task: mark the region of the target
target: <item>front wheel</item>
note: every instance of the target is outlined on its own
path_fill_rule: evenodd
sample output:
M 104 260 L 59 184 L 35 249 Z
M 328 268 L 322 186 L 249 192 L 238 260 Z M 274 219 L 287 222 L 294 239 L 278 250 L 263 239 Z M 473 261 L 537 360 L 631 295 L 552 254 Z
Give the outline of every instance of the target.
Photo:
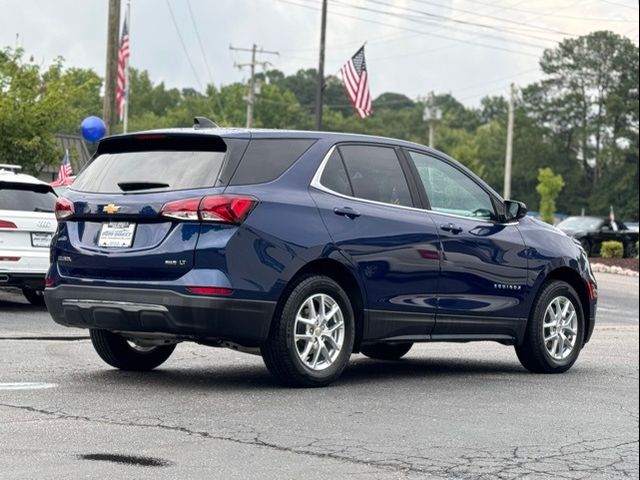
M 399 343 L 381 343 L 361 346 L 361 353 L 368 357 L 373 359 L 390 360 L 397 360 L 404 356 L 412 347 L 413 343 L 409 342 L 403 342 Z
M 105 330 L 90 329 L 90 337 L 94 348 L 100 357 L 108 364 L 118 369 L 134 371 L 148 371 L 157 367 L 166 361 L 174 351 L 176 344 L 147 347 L 139 346 L 119 335 Z
M 313 275 L 302 278 L 288 294 L 281 308 L 276 312 L 268 339 L 261 348 L 261 353 L 269 372 L 282 383 L 290 386 L 303 387 L 315 387 L 326 386 L 338 378 L 346 366 L 353 348 L 355 334 L 354 315 L 350 301 L 343 289 L 333 280 L 325 276 Z
M 561 373 L 570 369 L 577 359 L 583 344 L 585 319 L 579 297 L 573 288 L 568 284 L 562 281 L 552 281 L 543 286 L 534 306 L 533 313 L 528 323 L 525 337 L 521 345 L 516 345 L 516 353 L 522 365 L 530 371 L 536 373 Z

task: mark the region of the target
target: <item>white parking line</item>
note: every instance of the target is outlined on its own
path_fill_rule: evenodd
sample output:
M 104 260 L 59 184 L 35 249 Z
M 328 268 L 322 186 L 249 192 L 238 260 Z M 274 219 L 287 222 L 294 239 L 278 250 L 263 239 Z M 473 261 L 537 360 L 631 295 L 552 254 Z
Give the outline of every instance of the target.
M 48 389 L 57 387 L 58 385 L 54 383 L 30 382 L 17 382 L 15 383 L 0 383 L 0 391 L 27 390 Z

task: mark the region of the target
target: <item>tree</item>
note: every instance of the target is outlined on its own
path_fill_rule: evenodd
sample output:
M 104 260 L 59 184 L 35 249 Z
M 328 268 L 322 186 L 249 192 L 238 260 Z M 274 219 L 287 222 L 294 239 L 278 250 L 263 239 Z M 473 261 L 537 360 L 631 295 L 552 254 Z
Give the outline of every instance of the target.
M 45 166 L 58 163 L 62 157 L 62 152 L 54 137 L 54 133 L 64 131 L 77 131 L 81 120 L 87 112 L 99 107 L 100 78 L 92 71 L 77 69 L 64 70 L 62 58 L 57 59 L 49 66 L 44 68 L 30 60 L 25 60 L 23 50 L 6 48 L 0 51 L 0 163 L 6 163 L 22 165 L 26 172 L 38 175 Z
M 548 168 L 539 169 L 538 178 L 539 183 L 536 189 L 540 197 L 540 215 L 542 220 L 553 225 L 554 221 L 554 215 L 556 210 L 556 206 L 555 202 L 557 197 L 565 185 L 561 175 L 556 175 L 551 168 L 547 167 Z

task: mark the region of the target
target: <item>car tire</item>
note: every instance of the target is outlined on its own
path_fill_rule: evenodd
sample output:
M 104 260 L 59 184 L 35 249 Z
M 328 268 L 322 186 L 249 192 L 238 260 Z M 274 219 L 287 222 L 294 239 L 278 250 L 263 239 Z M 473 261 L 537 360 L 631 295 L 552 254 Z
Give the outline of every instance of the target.
M 43 290 L 34 289 L 30 288 L 23 288 L 22 290 L 24 297 L 28 300 L 31 305 L 39 307 L 45 307 L 45 302 L 43 292 Z
M 581 238 L 579 241 L 586 253 L 587 257 L 590 257 L 592 254 L 592 246 L 590 241 L 586 238 Z
M 521 344 L 515 346 L 517 355 L 521 363 L 525 368 L 534 373 L 562 373 L 570 369 L 577 359 L 583 344 L 585 325 L 584 315 L 579 296 L 570 285 L 562 281 L 551 281 L 543 286 L 535 302 L 531 316 L 528 322 L 525 336 Z
M 330 278 L 317 275 L 310 275 L 302 278 L 292 287 L 286 293 L 274 316 L 268 339 L 261 347 L 261 353 L 265 364 L 270 373 L 280 382 L 288 386 L 299 387 L 321 387 L 330 384 L 340 376 L 347 364 L 353 349 L 355 334 L 354 314 L 349 298 L 339 284 Z
M 100 357 L 108 364 L 118 369 L 132 371 L 149 371 L 159 366 L 167 360 L 173 352 L 176 346 L 175 344 L 141 348 L 134 346 L 122 336 L 105 330 L 90 329 L 90 337 L 94 348 Z
M 406 354 L 407 354 L 412 347 L 413 343 L 409 342 L 403 342 L 399 343 L 380 343 L 367 345 L 363 345 L 360 350 L 362 354 L 372 359 L 389 360 L 398 360 Z

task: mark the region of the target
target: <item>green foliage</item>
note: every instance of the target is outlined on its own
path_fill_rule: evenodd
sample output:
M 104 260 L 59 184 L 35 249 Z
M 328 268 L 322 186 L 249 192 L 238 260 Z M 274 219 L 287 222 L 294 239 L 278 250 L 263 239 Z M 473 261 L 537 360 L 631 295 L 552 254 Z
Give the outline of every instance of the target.
M 53 136 L 54 132 L 64 132 L 77 131 L 79 119 L 89 114 L 100 113 L 100 78 L 90 70 L 74 69 L 64 70 L 62 59 L 58 58 L 49 67 L 43 67 L 33 62 L 33 59 L 25 59 L 23 50 L 6 48 L 0 51 L 0 163 L 22 164 L 26 172 L 37 174 L 47 165 L 51 165 L 60 161 L 62 154 Z
M 565 184 L 561 175 L 556 175 L 551 168 L 545 168 L 539 169 L 538 176 L 538 183 L 536 190 L 540 196 L 540 215 L 542 220 L 553 225 L 554 221 L 554 216 L 556 209 L 556 199 L 563 188 Z
M 622 242 L 616 241 L 606 241 L 601 243 L 601 247 L 600 254 L 602 258 L 623 258 L 624 254 L 624 247 Z

